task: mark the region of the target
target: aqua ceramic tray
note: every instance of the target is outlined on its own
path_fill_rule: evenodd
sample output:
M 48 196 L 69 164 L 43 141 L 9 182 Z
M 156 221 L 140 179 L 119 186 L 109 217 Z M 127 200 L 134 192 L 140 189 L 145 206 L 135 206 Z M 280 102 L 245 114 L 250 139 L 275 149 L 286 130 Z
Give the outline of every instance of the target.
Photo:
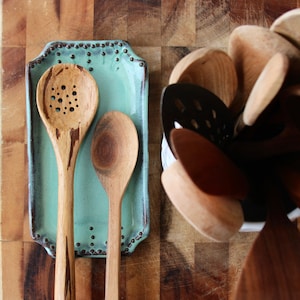
M 121 111 L 131 117 L 138 131 L 140 145 L 138 161 L 132 178 L 125 193 L 122 206 L 122 254 L 131 254 L 138 244 L 148 236 L 149 230 L 148 164 L 148 74 L 146 62 L 135 54 L 127 42 L 119 40 L 108 40 L 106 41 L 59 41 L 49 43 L 37 58 L 28 63 L 26 70 L 26 80 L 29 174 L 29 213 L 31 233 L 34 240 L 42 245 L 51 256 L 55 256 L 55 250 L 57 214 L 57 169 L 55 155 L 50 141 L 37 111 L 35 95 L 38 81 L 42 74 L 53 65 L 61 63 L 72 63 L 80 65 L 88 70 L 94 76 L 99 88 L 100 99 L 99 106 L 96 116 L 79 152 L 75 170 L 74 189 L 74 224 L 75 252 L 76 256 L 95 257 L 102 257 L 106 255 L 107 228 L 108 214 L 108 200 L 106 194 L 99 181 L 93 168 L 90 157 L 90 144 L 95 125 L 99 119 L 105 112 L 113 110 Z

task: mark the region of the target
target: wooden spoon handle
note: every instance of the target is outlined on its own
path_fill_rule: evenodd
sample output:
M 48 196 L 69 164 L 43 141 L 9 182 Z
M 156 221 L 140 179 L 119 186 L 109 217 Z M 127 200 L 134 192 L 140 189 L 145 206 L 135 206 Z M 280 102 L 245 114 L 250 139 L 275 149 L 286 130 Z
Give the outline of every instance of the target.
M 300 130 L 291 125 L 286 127 L 283 131 L 276 136 L 272 138 L 264 140 L 258 141 L 237 141 L 228 146 L 228 150 L 232 157 L 239 160 L 244 161 L 248 161 L 266 158 L 294 152 L 300 152 L 300 142 L 299 144 L 300 136 Z
M 107 249 L 106 270 L 105 293 L 105 300 L 119 300 L 119 292 L 120 270 L 120 264 L 121 254 L 120 250 L 121 242 L 121 201 L 110 199 L 109 210 L 108 236 Z
M 58 191 L 58 212 L 56 250 L 55 279 L 55 285 L 54 300 L 64 300 L 66 299 L 75 300 L 75 266 L 74 243 L 74 236 L 73 223 L 74 219 L 73 212 L 74 203 L 73 198 L 73 188 L 74 168 L 70 167 L 69 169 L 64 168 L 63 165 L 58 165 L 58 178 L 59 182 Z

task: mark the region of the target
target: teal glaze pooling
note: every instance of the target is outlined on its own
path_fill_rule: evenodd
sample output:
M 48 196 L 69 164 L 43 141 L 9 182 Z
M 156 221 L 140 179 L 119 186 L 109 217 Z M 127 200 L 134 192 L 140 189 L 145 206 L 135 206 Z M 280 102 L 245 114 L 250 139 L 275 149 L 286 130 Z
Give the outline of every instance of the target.
M 48 44 L 37 58 L 29 62 L 26 67 L 26 93 L 28 141 L 29 176 L 29 210 L 31 234 L 34 240 L 43 245 L 51 256 L 55 256 L 55 251 L 57 212 L 57 169 L 55 155 L 49 138 L 37 111 L 35 98 L 36 88 L 39 79 L 46 70 L 53 65 L 60 63 L 72 63 L 80 65 L 88 70 L 93 76 L 98 84 L 100 96 L 100 104 L 95 118 L 83 142 L 78 155 L 75 171 L 74 186 L 74 191 L 75 251 L 78 256 L 91 257 L 102 257 L 106 255 L 107 228 L 108 214 L 108 198 L 97 177 L 90 158 L 90 147 L 93 131 L 98 120 L 106 111 L 118 110 L 128 115 L 133 120 L 138 132 L 140 146 L 137 164 L 131 180 L 126 191 L 122 205 L 122 253 L 129 254 L 133 252 L 138 244 L 148 236 L 150 224 L 149 211 L 148 178 L 148 71 L 146 62 L 135 54 L 127 42 L 121 40 L 109 41 L 56 41 Z

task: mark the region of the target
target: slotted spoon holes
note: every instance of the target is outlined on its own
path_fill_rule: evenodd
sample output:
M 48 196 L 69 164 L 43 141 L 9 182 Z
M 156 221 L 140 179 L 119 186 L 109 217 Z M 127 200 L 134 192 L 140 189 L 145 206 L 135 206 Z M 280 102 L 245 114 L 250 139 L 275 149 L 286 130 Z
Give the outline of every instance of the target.
M 218 97 L 202 87 L 190 84 L 173 84 L 165 88 L 162 94 L 162 120 L 165 134 L 168 144 L 169 142 L 169 134 L 173 128 L 183 127 L 197 132 L 205 137 L 218 146 L 224 148 L 228 142 L 232 138 L 233 126 L 233 120 L 227 107 Z
M 212 108 L 206 110 L 206 117 L 204 120 L 206 126 L 210 132 L 209 139 L 213 142 L 221 147 L 223 147 L 226 142 L 228 141 L 229 137 L 228 133 L 230 130 L 226 121 L 223 120 L 223 118 L 222 114 L 219 114 L 216 109 Z
M 212 142 L 216 144 L 221 147 L 227 142 L 228 136 L 227 132 L 228 128 L 226 122 L 223 121 L 222 116 L 218 116 L 217 110 L 206 104 L 208 103 L 202 104 L 204 100 L 194 99 L 185 104 L 178 97 L 175 101 L 175 105 L 177 109 L 177 116 L 176 120 L 182 127 L 190 129 L 195 131 L 201 134 L 207 138 Z
M 60 114 L 66 115 L 70 113 L 74 113 L 79 107 L 78 94 L 76 85 L 72 85 L 70 86 L 63 84 L 60 85 L 56 87 L 51 87 L 51 92 L 49 93 L 50 97 L 50 99 L 48 99 L 49 105 L 49 109 L 52 110 L 57 113 Z
M 180 98 L 176 98 L 175 100 L 174 98 L 174 106 L 176 107 L 178 115 L 178 118 L 176 118 L 176 122 L 180 124 L 180 126 L 185 127 L 190 127 L 190 126 L 196 131 L 203 130 L 203 126 L 206 126 L 208 130 L 209 129 L 213 126 L 211 126 L 211 121 L 208 119 L 202 119 L 197 115 L 196 114 L 193 118 L 194 113 L 194 109 L 195 109 L 200 112 L 201 116 L 204 113 L 201 106 L 199 101 L 195 100 L 191 103 L 195 105 L 190 107 L 183 103 L 183 102 Z M 173 127 L 176 127 L 175 123 Z
M 67 131 L 71 129 L 82 127 L 83 128 L 91 121 L 98 105 L 98 87 L 92 75 L 85 69 L 79 65 L 73 64 L 67 64 L 59 65 L 57 64 L 48 69 L 39 80 L 37 88 L 37 104 L 43 120 L 58 130 Z

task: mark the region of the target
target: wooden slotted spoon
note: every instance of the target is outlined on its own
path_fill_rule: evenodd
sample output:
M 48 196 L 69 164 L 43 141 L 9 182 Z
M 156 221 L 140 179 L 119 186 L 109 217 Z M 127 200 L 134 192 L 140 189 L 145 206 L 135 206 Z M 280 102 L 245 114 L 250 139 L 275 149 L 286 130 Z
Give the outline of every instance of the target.
M 40 79 L 37 86 L 37 106 L 42 120 L 46 128 L 54 149 L 56 157 L 58 170 L 58 210 L 56 252 L 55 281 L 55 299 L 75 299 L 75 279 L 74 232 L 73 225 L 74 219 L 73 212 L 74 204 L 73 193 L 74 169 L 78 152 L 82 141 L 95 115 L 98 105 L 98 88 L 94 79 L 87 70 L 77 65 L 71 64 L 60 64 L 52 67 L 46 71 Z
M 116 111 L 112 111 L 103 115 L 97 124 L 94 134 L 91 147 L 91 158 L 97 175 L 109 198 L 109 214 L 106 271 L 105 300 L 119 300 L 119 278 L 120 258 L 121 254 L 120 250 L 121 236 L 121 210 L 122 198 L 134 170 L 138 155 L 138 136 L 135 126 L 130 118 L 123 113 Z

